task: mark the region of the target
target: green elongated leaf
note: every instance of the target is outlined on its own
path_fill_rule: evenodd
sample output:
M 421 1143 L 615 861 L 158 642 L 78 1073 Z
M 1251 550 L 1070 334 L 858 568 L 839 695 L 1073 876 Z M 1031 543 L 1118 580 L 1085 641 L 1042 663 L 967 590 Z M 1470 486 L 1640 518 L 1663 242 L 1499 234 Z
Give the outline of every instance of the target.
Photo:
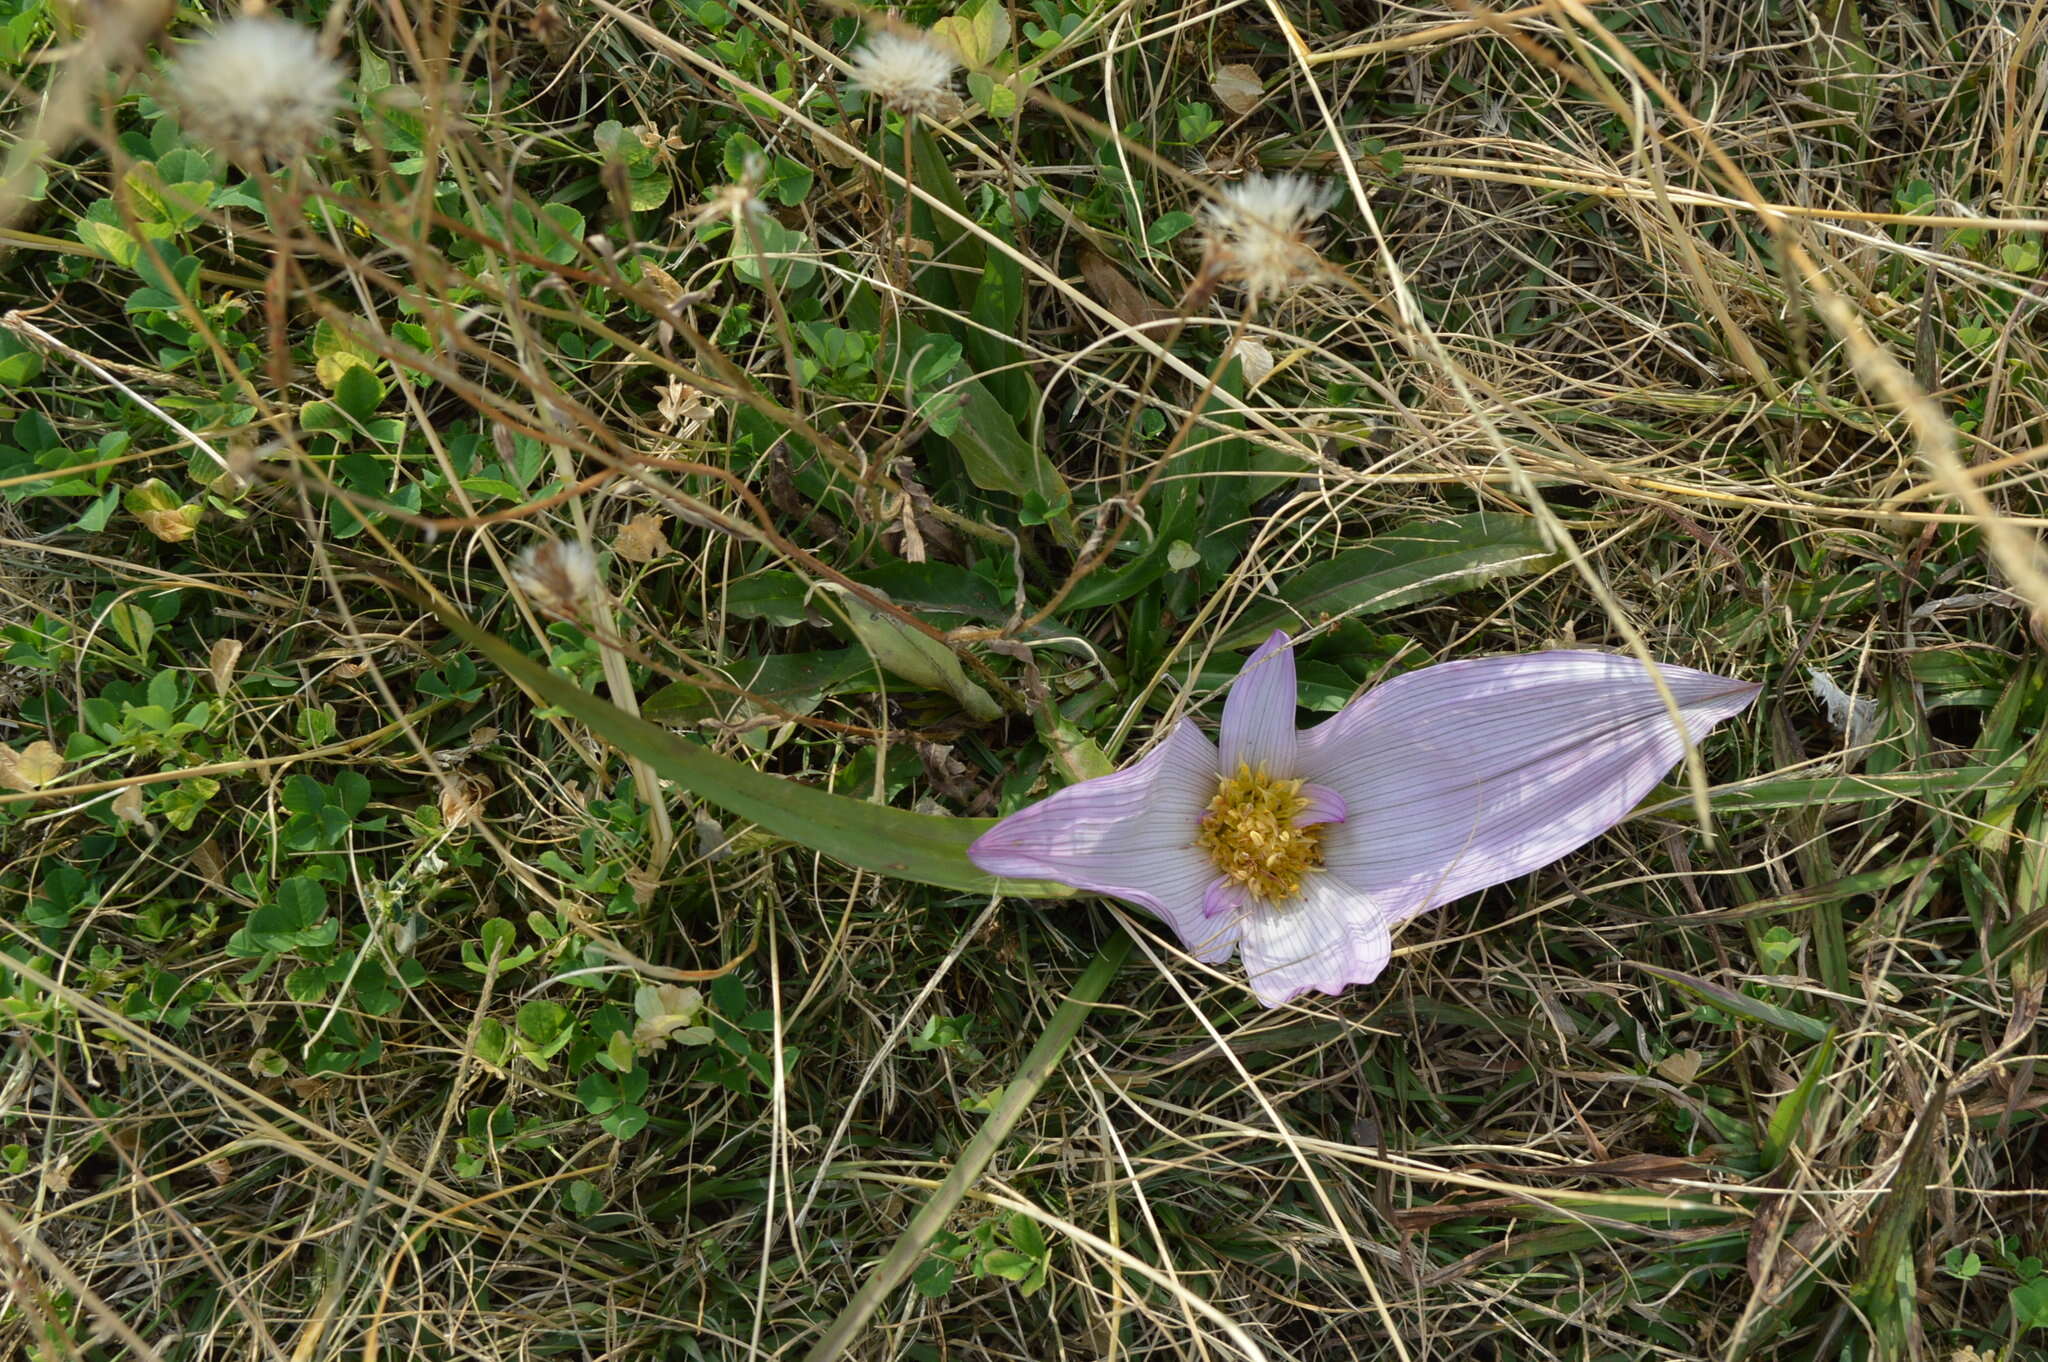
M 1699 997 L 1721 1011 L 1819 1043 L 1829 1035 L 1831 1029 L 1827 1023 L 1777 1006 L 1689 974 L 1635 961 L 1636 967 Z
M 805 653 L 772 655 L 736 666 L 731 673 L 746 691 L 780 703 L 810 703 L 813 697 L 872 689 L 872 668 L 869 658 L 857 647 Z
M 880 1261 L 805 1356 L 807 1362 L 833 1362 L 847 1355 L 865 1325 L 921 1262 L 927 1248 L 1000 1149 L 1035 1096 L 1054 1071 L 1092 1009 L 1131 954 L 1134 943 L 1129 935 L 1119 931 L 1101 948 L 1054 1013 L 984 1124 L 962 1149 L 948 1175 L 911 1220 L 887 1255 Z
M 889 672 L 915 684 L 953 695 L 971 717 L 986 722 L 1001 717 L 1001 707 L 986 690 L 966 676 L 958 656 L 947 646 L 859 599 L 850 590 L 830 582 L 819 585 L 834 595 L 858 641 L 879 664 Z
M 1933 1114 L 1946 1111 L 1952 1092 L 1945 1082 L 1935 1081 L 1918 1118 L 1912 1122 L 1889 1189 L 1880 1194 L 1873 1210 L 1850 1298 L 1869 1318 L 1874 1345 L 1870 1357 L 1888 1359 L 1910 1356 L 1907 1339 L 1915 1333 L 1919 1309 L 1914 1267 L 1924 1240 L 1929 1187 L 1941 1180 L 1945 1160 L 1944 1145 L 1935 1135 L 1945 1123 Z
M 1022 269 L 1014 253 L 992 247 L 985 256 L 985 266 L 970 295 L 963 285 L 961 291 L 971 303 L 970 317 L 980 325 L 964 331 L 965 351 L 976 372 L 1012 413 L 1036 412 L 1041 396 L 1026 355 L 1015 339 L 1021 323 L 1025 293 Z M 1011 234 L 998 223 L 989 228 L 1001 239 L 1008 241 Z
M 1244 389 L 1241 361 L 1227 363 L 1203 412 L 1203 422 L 1190 446 L 1182 449 L 1145 510 L 1151 538 L 1137 554 L 1113 567 L 1098 568 L 1069 594 L 1061 609 L 1069 615 L 1130 599 L 1149 588 L 1170 570 L 1202 567 L 1200 586 L 1208 590 L 1227 576 L 1249 535 L 1248 513 L 1255 497 L 1253 480 L 1247 476 L 1254 462 L 1253 446 L 1228 434 L 1245 428 L 1241 414 L 1224 402 L 1224 395 L 1241 399 Z
M 853 574 L 855 580 L 885 593 L 898 604 L 921 615 L 946 614 L 978 618 L 993 622 L 1005 620 L 1010 612 L 1010 602 L 987 581 L 964 568 L 941 562 L 910 563 L 897 561 Z
M 806 583 L 794 573 L 779 569 L 768 569 L 739 579 L 726 587 L 723 605 L 727 613 L 744 619 L 764 619 L 784 627 L 803 622 L 806 617 Z
M 1139 555 L 1115 568 L 1099 568 L 1081 583 L 1068 597 L 1061 607 L 1062 612 L 1069 615 L 1129 599 L 1153 584 L 1168 570 L 1173 544 L 1178 541 L 1161 531 Z
M 1297 573 L 1280 588 L 1278 600 L 1261 601 L 1242 615 L 1218 646 L 1236 649 L 1256 642 L 1278 628 L 1299 628 L 1303 622 L 1344 614 L 1370 614 L 1471 589 L 1496 578 L 1544 571 L 1560 562 L 1531 520 L 1486 513 L 1403 527 Z
M 720 756 L 664 728 L 628 714 L 551 671 L 447 607 L 436 604 L 436 613 L 450 630 L 520 684 L 568 714 L 620 751 L 631 753 L 678 786 L 767 831 L 842 862 L 887 876 L 973 892 L 995 892 L 999 881 L 976 868 L 966 856 L 967 846 L 994 821 L 918 814 L 819 790 Z M 1074 891 L 1059 885 L 1001 881 L 1002 892 L 1018 897 L 1065 897 Z
M 919 203 L 914 220 L 938 249 L 938 267 L 919 271 L 916 281 L 920 295 L 933 302 L 965 309 L 972 297 L 973 289 L 962 286 L 965 280 L 979 280 L 988 255 L 984 243 L 951 216 L 935 212 Z M 908 121 L 912 176 L 918 186 L 961 217 L 972 217 L 959 179 L 950 162 L 919 119 Z M 899 142 L 887 163 L 901 167 L 903 153 Z
M 1061 713 L 1057 706 L 1046 704 L 1033 711 L 1036 729 L 1060 775 L 1071 783 L 1111 774 L 1115 767 L 1095 741 L 1087 736 Z
M 1833 1054 L 1835 1033 L 1831 1028 L 1821 1042 L 1794 1089 L 1778 1103 L 1768 1121 L 1762 1145 L 1763 1165 L 1766 1171 L 1774 1169 L 1788 1153 L 1801 1128 L 1819 1080 Z
M 1706 1229 L 1717 1224 L 1728 1224 L 1727 1241 L 1739 1243 L 1747 1233 L 1739 1210 L 1703 1207 L 1665 1212 L 1666 1219 L 1632 1231 L 1619 1224 L 1603 1223 L 1597 1227 L 1553 1226 L 1512 1237 L 1490 1255 L 1491 1261 L 1510 1262 L 1537 1259 L 1554 1261 L 1565 1255 L 1592 1250 L 1602 1250 L 1641 1235 L 1667 1236 L 1672 1229 L 1683 1228 Z M 1721 1236 L 1703 1237 L 1682 1240 L 1683 1251 L 1699 1253 L 1722 1243 Z
M 1233 358 L 1226 364 L 1206 405 L 1190 449 L 1189 469 L 1201 488 L 1200 524 L 1190 543 L 1198 556 L 1198 597 L 1208 595 L 1227 579 L 1236 566 L 1251 535 L 1251 507 L 1272 479 L 1249 476 L 1259 461 L 1259 448 L 1249 441 L 1229 434 L 1245 430 L 1246 421 L 1241 408 L 1233 404 L 1243 400 L 1247 386 L 1241 359 Z
M 952 628 L 961 618 L 995 624 L 1008 620 L 1012 604 L 986 581 L 953 564 L 892 562 L 850 574 L 853 580 L 881 592 L 906 609 Z M 821 610 L 807 608 L 808 584 L 795 573 L 781 569 L 766 569 L 738 580 L 728 588 L 724 603 L 728 613 L 745 618 L 767 619 L 785 625 L 823 617 Z M 1057 623 L 1028 626 L 1019 635 L 1026 640 L 1058 642 L 1071 637 L 1071 631 Z M 1086 653 L 1069 642 L 1067 651 Z
M 960 422 L 946 438 L 958 454 L 971 481 L 985 490 L 1005 492 L 1020 498 L 1035 497 L 1050 507 L 1064 508 L 1071 498 L 1065 482 L 1044 451 L 1030 440 L 1020 427 L 1019 414 L 1004 405 L 980 378 L 965 378 L 963 365 L 948 388 L 960 399 Z
M 942 395 L 945 402 L 957 406 L 957 419 L 933 430 L 956 451 L 970 480 L 979 488 L 1037 500 L 1049 507 L 1063 508 L 1070 502 L 1070 489 L 1043 449 L 1027 437 L 1033 404 L 1013 397 L 1022 406 L 1006 402 L 989 383 L 997 375 L 979 376 L 966 356 L 937 377 L 929 374 L 920 397 L 929 399 Z M 907 373 L 958 343 L 903 322 L 896 327 L 896 363 Z
M 1879 90 L 1876 79 L 1880 64 L 1870 51 L 1856 0 L 1825 0 L 1816 16 L 1816 31 L 1812 45 L 1814 64 L 1821 76 L 1808 87 L 1824 105 L 1853 116 L 1850 127 L 1830 129 L 1838 141 L 1853 145 L 1870 125 L 1871 112 Z
M 725 670 L 730 681 L 749 695 L 799 714 L 811 714 L 826 695 L 872 692 L 877 687 L 873 660 L 860 648 L 839 649 L 735 659 Z M 684 727 L 721 714 L 723 696 L 716 702 L 711 691 L 687 682 L 673 682 L 641 698 L 641 717 L 668 725 Z
M 1990 803 L 2003 796 L 2023 769 L 2019 753 L 2002 762 L 1890 775 L 1851 774 L 1758 782 L 1710 791 L 1710 804 L 1716 813 L 1747 812 L 1874 803 L 1892 803 L 1902 799 L 1931 799 L 1969 793 L 1983 794 Z M 1637 814 L 1683 814 L 1690 805 L 1690 795 L 1667 785 L 1654 792 Z

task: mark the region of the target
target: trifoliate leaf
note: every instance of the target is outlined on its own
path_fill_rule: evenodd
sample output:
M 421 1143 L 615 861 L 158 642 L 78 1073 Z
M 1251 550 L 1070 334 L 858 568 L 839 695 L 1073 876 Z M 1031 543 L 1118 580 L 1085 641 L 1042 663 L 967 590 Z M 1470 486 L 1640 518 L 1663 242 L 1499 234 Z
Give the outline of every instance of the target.
M 1003 0 L 979 0 L 978 4 L 966 5 L 959 14 L 938 20 L 929 28 L 929 37 L 940 46 L 950 48 L 969 66 L 987 66 L 1007 47 L 1011 26 Z
M 1019 98 L 1012 86 L 997 81 L 979 71 L 972 71 L 965 77 L 969 93 L 993 118 L 1007 118 L 1015 114 L 1019 106 Z
M 374 371 L 381 358 L 376 353 L 323 318 L 316 326 L 312 346 L 316 361 L 315 370 L 317 379 L 330 393 L 336 389 L 349 368 L 359 366 Z

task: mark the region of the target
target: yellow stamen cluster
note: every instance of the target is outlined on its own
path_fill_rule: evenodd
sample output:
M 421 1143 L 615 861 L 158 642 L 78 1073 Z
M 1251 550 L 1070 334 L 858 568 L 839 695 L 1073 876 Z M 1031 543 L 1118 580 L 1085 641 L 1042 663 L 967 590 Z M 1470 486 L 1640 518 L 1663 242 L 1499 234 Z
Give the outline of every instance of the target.
M 1301 779 L 1280 780 L 1241 763 L 1235 776 L 1222 780 L 1197 833 L 1196 846 L 1207 853 L 1221 874 L 1243 886 L 1254 899 L 1264 902 L 1289 900 L 1298 894 L 1304 874 L 1323 866 L 1322 823 L 1297 828 L 1295 821 L 1309 805 Z

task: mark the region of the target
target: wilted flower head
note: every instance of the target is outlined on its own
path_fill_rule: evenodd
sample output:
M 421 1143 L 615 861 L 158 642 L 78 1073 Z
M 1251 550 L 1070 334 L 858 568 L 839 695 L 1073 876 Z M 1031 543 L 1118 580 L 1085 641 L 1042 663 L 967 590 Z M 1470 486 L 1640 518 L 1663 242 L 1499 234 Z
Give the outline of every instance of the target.
M 311 149 L 331 127 L 342 100 L 343 68 L 321 52 L 315 31 L 272 16 L 237 17 L 182 50 L 170 69 L 167 93 L 187 133 L 229 155 L 283 160 Z
M 1809 667 L 1808 673 L 1811 692 L 1824 708 L 1830 723 L 1843 733 L 1849 746 L 1859 747 L 1867 743 L 1876 732 L 1880 716 L 1879 703 L 1875 697 L 1859 696 L 1845 690 L 1819 668 Z
M 542 613 L 566 620 L 578 620 L 587 608 L 602 600 L 603 587 L 595 559 L 588 548 L 577 542 L 548 539 L 524 549 L 509 569 L 513 582 Z
M 704 1044 L 713 1038 L 714 1032 L 700 1024 L 705 1011 L 700 990 L 672 985 L 643 985 L 637 989 L 635 1001 L 636 1022 L 631 1037 L 634 1050 L 642 1054 L 658 1052 L 672 1041 L 685 1045 Z
M 1210 227 L 1209 245 L 1225 276 L 1240 283 L 1255 300 L 1282 295 L 1312 276 L 1319 265 L 1308 231 L 1313 223 L 1335 200 L 1333 191 L 1304 177 L 1292 175 L 1254 175 L 1221 190 L 1221 199 L 1205 205 Z
M 1617 824 L 1698 739 L 1751 703 L 1758 686 L 1680 667 L 1658 667 L 1685 721 L 1680 732 L 1646 668 L 1636 659 L 1585 652 L 1552 652 L 1441 664 L 1396 677 L 1304 733 L 1295 729 L 1295 670 L 1289 637 L 1276 632 L 1250 659 L 1225 702 L 1219 748 L 1185 720 L 1140 761 L 1122 772 L 1076 784 L 999 822 L 969 848 L 974 863 L 996 876 L 1056 881 L 1130 901 L 1161 917 L 1199 960 L 1218 963 L 1241 951 L 1254 993 L 1270 1007 L 1315 989 L 1332 994 L 1376 978 L 1390 958 L 1392 926 L 1435 906 L 1546 866 Z
M 955 98 L 951 78 L 958 63 L 952 55 L 922 37 L 907 37 L 883 30 L 872 35 L 864 47 L 852 55 L 849 80 L 853 87 L 871 95 L 889 107 L 903 113 L 936 116 L 944 112 Z

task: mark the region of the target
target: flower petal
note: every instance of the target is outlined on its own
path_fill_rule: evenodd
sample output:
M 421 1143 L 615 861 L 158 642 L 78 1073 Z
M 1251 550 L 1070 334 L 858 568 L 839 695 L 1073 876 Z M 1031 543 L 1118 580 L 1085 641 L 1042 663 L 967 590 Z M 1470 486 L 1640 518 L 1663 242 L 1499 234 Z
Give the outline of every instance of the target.
M 968 856 L 983 870 L 1002 877 L 1056 881 L 1135 903 L 1165 920 L 1197 959 L 1214 962 L 1229 958 L 1238 936 L 1234 916 L 1211 920 L 1204 916 L 1205 893 L 1217 874 L 1213 863 L 1192 845 L 1199 822 L 1217 788 L 1217 751 L 1192 723 L 1182 721 L 1142 759 L 1120 772 L 1072 785 L 998 822 L 971 845 Z
M 1304 827 L 1328 823 L 1341 823 L 1347 821 L 1349 809 L 1348 803 L 1340 793 L 1326 786 L 1310 783 L 1304 785 L 1301 792 L 1308 804 L 1293 820 L 1294 827 Z
M 1205 891 L 1203 906 L 1204 918 L 1212 918 L 1235 913 L 1242 909 L 1249 900 L 1249 893 L 1243 885 L 1227 877 L 1217 876 Z
M 1299 775 L 1335 788 L 1348 801 L 1350 817 L 1324 834 L 1325 863 L 1333 873 L 1365 891 L 1393 922 L 1537 869 L 1567 854 L 1621 821 L 1684 754 L 1685 741 L 1640 660 L 1588 652 L 1551 652 L 1441 664 L 1394 679 L 1302 736 Z M 1749 705 L 1758 686 L 1676 666 L 1659 666 L 1694 742 Z
M 1283 779 L 1294 776 L 1296 745 L 1296 673 L 1290 637 L 1278 630 L 1248 660 L 1229 691 L 1220 724 L 1221 770 L 1227 776 L 1235 774 L 1241 764 Z
M 1384 969 L 1391 954 L 1389 921 L 1368 897 L 1332 873 L 1308 875 L 1299 898 L 1285 907 L 1258 904 L 1245 914 L 1240 926 L 1242 954 L 1251 986 L 1262 1004 L 1274 1008 L 1312 989 L 1335 995 L 1351 984 L 1372 982 Z

